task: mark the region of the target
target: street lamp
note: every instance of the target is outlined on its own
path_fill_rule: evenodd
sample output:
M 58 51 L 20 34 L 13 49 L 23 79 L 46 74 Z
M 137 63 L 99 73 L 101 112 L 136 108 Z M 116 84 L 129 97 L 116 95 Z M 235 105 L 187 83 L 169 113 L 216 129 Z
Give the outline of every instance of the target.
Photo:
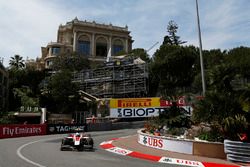
M 200 27 L 199 15 L 198 6 L 198 0 L 196 0 L 196 5 L 197 21 L 198 30 L 199 42 L 199 46 L 200 58 L 201 74 L 202 80 L 202 84 L 203 96 L 205 96 L 206 89 L 205 80 L 204 67 L 203 63 L 202 48 L 201 34 Z

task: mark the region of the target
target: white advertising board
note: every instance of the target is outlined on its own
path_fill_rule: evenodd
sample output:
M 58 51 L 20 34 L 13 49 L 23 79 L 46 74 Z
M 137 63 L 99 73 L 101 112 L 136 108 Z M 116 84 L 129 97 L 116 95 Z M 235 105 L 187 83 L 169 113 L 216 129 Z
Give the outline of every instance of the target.
M 192 154 L 193 152 L 193 143 L 188 141 L 183 140 L 173 140 L 161 137 L 157 137 L 144 135 L 142 134 L 138 134 L 138 142 L 141 144 L 146 146 L 155 148 L 165 150 L 177 152 L 189 154 Z
M 110 111 L 110 117 L 121 117 L 125 118 L 142 117 L 146 117 L 159 116 L 159 112 L 161 111 L 161 108 L 111 108 Z

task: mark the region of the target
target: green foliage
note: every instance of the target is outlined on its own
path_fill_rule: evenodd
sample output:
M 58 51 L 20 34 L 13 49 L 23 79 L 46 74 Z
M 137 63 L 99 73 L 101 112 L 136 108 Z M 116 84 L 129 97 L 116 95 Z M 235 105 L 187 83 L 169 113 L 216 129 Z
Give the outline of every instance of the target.
M 207 91 L 205 98 L 199 101 L 195 104 L 195 109 L 194 109 L 192 118 L 194 122 L 206 122 L 211 123 L 215 121 L 215 122 L 219 122 L 224 119 L 223 118 L 227 117 L 236 113 L 236 111 L 240 111 L 240 106 L 234 94 L 228 93 L 219 93 L 215 91 Z
M 199 133 L 198 137 L 199 139 L 213 142 L 223 142 L 224 138 L 222 131 L 221 125 L 219 123 L 215 122 L 213 122 L 210 126 L 211 130 L 204 130 L 204 129 L 200 132 Z
M 79 89 L 78 85 L 76 83 L 72 83 L 71 80 L 72 75 L 70 71 L 68 70 L 61 70 L 63 71 L 59 71 L 51 77 L 51 79 L 48 85 L 48 92 L 47 96 L 48 98 L 52 98 L 55 103 L 54 105 L 55 105 L 57 112 L 65 113 L 69 112 L 74 111 L 76 104 L 78 104 L 78 93 L 77 93 Z
M 240 47 L 233 49 L 228 52 L 219 53 L 219 51 L 207 52 L 206 54 L 210 56 L 211 59 L 206 59 L 207 63 L 206 66 L 208 69 L 206 70 L 207 86 L 207 90 L 206 95 L 204 99 L 195 104 L 195 109 L 193 112 L 193 116 L 192 118 L 194 122 L 206 122 L 210 123 L 215 122 L 220 123 L 221 127 L 223 130 L 223 137 L 233 140 L 239 140 L 239 134 L 246 133 L 250 130 L 249 127 L 250 113 L 249 115 L 250 103 L 249 97 L 250 95 L 250 89 L 246 84 L 243 86 L 235 83 L 235 81 L 243 81 L 243 78 L 248 78 L 249 76 L 248 72 L 250 64 L 250 60 L 248 55 L 250 50 L 249 48 Z M 217 60 L 212 61 L 216 56 L 218 55 Z M 207 137 L 211 134 L 206 134 Z
M 9 62 L 10 68 L 15 70 L 19 70 L 24 68 L 25 66 L 24 62 L 23 57 L 22 57 L 19 55 L 14 55 L 14 57 L 11 57 L 11 58 Z
M 228 52 L 226 59 L 225 59 L 227 64 L 229 64 L 235 68 L 238 69 L 239 73 L 242 74 L 243 77 L 249 78 L 250 76 L 250 48 L 248 47 L 238 47 L 230 50 Z
M 239 101 L 243 111 L 244 111 L 248 114 L 246 115 L 250 115 L 250 85 L 247 85 L 245 89 L 242 91 L 241 92 L 239 99 Z M 250 120 L 250 117 L 249 118 Z
M 227 64 L 220 64 L 222 65 L 213 66 L 215 67 L 210 70 L 209 71 L 207 76 L 209 79 L 208 85 L 209 87 L 207 88 L 214 90 L 222 92 L 232 92 L 232 87 L 231 83 L 234 78 L 235 74 L 236 76 L 237 69 L 234 68 Z
M 0 115 L 0 124 L 13 124 L 17 123 L 15 118 L 12 116 L 5 114 L 4 115 Z
M 133 49 L 131 52 L 132 55 L 138 57 L 139 57 L 146 62 L 150 63 L 148 62 L 150 62 L 150 58 L 146 51 L 147 50 L 145 50 L 141 48 L 135 48 L 137 49 Z
M 45 76 L 44 71 L 37 71 L 33 69 L 27 68 L 24 69 L 10 68 L 8 72 L 9 72 L 9 110 L 14 111 L 19 110 L 20 106 L 22 106 L 22 103 L 26 103 L 27 100 L 23 100 L 24 98 L 35 99 L 36 102 L 40 92 L 39 88 L 39 84 Z M 28 93 L 27 96 L 23 94 L 27 93 Z M 26 89 L 30 91 L 26 92 Z M 30 102 L 28 103 L 32 103 L 34 102 Z
M 221 133 L 214 131 L 210 131 L 208 132 L 202 132 L 198 137 L 199 139 L 213 142 L 223 142 L 224 139 L 223 136 L 220 135 Z
M 171 127 L 173 128 L 169 128 L 168 133 L 168 134 L 172 135 L 177 136 L 183 135 L 185 131 L 185 129 L 183 128 Z
M 14 111 L 19 109 L 24 103 L 27 104 L 23 101 L 29 101 L 28 99 L 34 99 L 27 103 L 29 103 L 29 104 L 33 103 L 32 104 L 36 103 L 37 104 L 37 99 L 40 93 L 39 84 L 45 76 L 44 71 L 37 71 L 33 69 L 20 69 L 12 68 L 8 71 L 9 73 L 9 110 L 10 110 Z M 32 102 L 32 101 L 36 101 L 36 102 Z
M 31 89 L 28 87 L 24 87 L 20 88 L 13 88 L 13 92 L 14 96 L 20 98 L 21 102 L 21 105 L 25 107 L 35 107 L 39 106 L 39 99 L 35 97 L 32 97 L 33 93 Z
M 191 124 L 190 117 L 186 115 L 182 112 L 180 108 L 174 105 L 175 106 L 172 106 L 161 113 L 160 112 L 159 119 L 162 125 L 167 125 L 167 127 L 172 128 L 177 127 L 175 128 L 186 127 L 190 127 Z
M 195 75 L 193 67 L 194 64 L 196 59 L 196 53 L 194 48 L 192 47 L 187 47 L 172 45 L 162 45 L 159 50 L 157 50 L 153 58 L 153 61 L 150 67 L 151 76 L 153 76 L 153 79 L 152 79 L 150 84 L 153 84 L 154 86 L 158 86 L 158 89 L 165 94 L 172 95 L 186 87 L 190 87 L 193 81 L 193 79 Z
M 88 59 L 84 57 L 79 55 L 76 53 L 75 53 L 71 55 L 61 55 L 57 56 L 55 61 L 54 62 L 52 66 L 52 69 L 56 71 L 61 70 L 79 71 L 85 69 L 89 69 L 90 67 L 90 63 Z
M 163 45 L 167 44 L 170 45 L 177 45 L 181 44 L 186 43 L 185 41 L 181 41 L 179 36 L 176 35 L 178 29 L 178 25 L 172 20 L 170 21 L 169 22 L 167 27 L 167 31 L 169 35 L 166 35 L 164 38 Z
M 219 65 L 223 63 L 225 59 L 226 55 L 226 52 L 225 51 L 223 52 L 222 53 L 220 49 L 214 49 L 210 50 L 207 50 L 203 51 L 203 55 L 204 59 L 203 59 L 204 64 L 204 68 L 206 69 L 210 69 L 217 65 Z M 199 61 L 198 63 L 200 63 Z
M 169 128 L 179 128 L 183 127 L 187 128 L 190 127 L 191 123 L 190 116 L 186 115 L 182 108 L 181 109 L 178 105 L 177 107 L 177 102 L 179 98 L 177 97 L 168 97 L 168 101 L 170 101 L 172 102 L 172 106 L 168 108 L 165 108 L 164 111 L 159 114 L 159 121 L 161 125 L 165 125 Z
M 248 123 L 244 115 L 240 115 L 238 114 L 234 116 L 235 117 L 230 116 L 223 119 L 222 123 L 223 129 L 227 139 L 235 140 L 239 140 L 239 134 L 244 133 L 246 132 L 248 127 Z
M 161 121 L 160 123 L 159 117 L 152 117 L 148 118 L 148 119 L 144 126 L 145 130 L 151 133 L 154 133 L 155 129 L 157 129 L 160 125 L 161 127 Z

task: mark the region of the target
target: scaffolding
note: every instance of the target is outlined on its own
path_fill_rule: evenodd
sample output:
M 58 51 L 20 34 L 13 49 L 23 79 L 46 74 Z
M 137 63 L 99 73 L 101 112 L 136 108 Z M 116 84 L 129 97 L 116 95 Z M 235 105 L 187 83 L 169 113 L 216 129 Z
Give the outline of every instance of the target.
M 73 73 L 73 82 L 79 82 L 80 86 L 80 89 L 90 94 L 99 98 L 120 98 L 139 97 L 143 97 L 147 96 L 148 88 L 147 89 L 148 83 L 147 85 L 148 77 L 148 67 L 146 63 L 136 63 L 132 60 L 128 61 L 122 61 L 114 61 L 106 63 L 104 67 L 78 72 Z

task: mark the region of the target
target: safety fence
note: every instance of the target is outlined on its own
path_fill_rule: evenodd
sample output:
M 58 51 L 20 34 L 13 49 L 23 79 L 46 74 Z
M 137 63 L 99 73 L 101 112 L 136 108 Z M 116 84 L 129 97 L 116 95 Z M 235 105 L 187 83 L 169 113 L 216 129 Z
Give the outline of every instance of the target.
M 224 143 L 225 147 L 224 147 L 226 155 L 227 155 L 227 159 L 231 161 L 234 161 L 248 163 L 250 162 L 250 143 L 248 143 L 237 141 L 225 140 Z

